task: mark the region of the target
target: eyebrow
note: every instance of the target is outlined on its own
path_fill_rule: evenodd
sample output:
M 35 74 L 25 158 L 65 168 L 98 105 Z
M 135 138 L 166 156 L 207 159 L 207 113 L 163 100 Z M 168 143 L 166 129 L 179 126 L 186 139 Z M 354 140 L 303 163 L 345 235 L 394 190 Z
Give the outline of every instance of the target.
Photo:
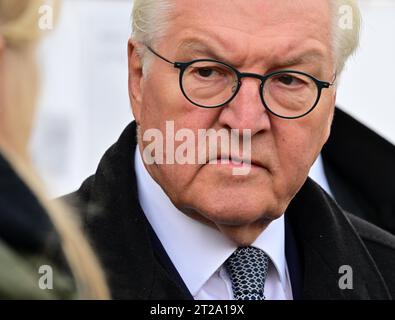
M 278 65 L 284 67 L 288 67 L 296 65 L 304 65 L 313 63 L 320 62 L 323 60 L 324 56 L 319 50 L 313 49 L 312 50 L 306 51 L 297 55 L 288 57 L 284 59 L 279 58 L 277 59 L 275 65 Z
M 199 54 L 203 56 L 200 58 L 210 58 L 228 63 L 230 64 L 230 61 L 226 61 L 229 60 L 224 56 L 220 54 L 214 49 L 207 45 L 202 41 L 197 39 L 189 39 L 184 41 L 178 46 L 176 51 L 179 53 L 181 52 L 184 55 L 192 55 L 196 56 L 197 59 Z
M 192 38 L 194 39 L 188 39 L 182 42 L 177 48 L 177 52 L 183 55 L 191 55 L 195 58 L 210 58 L 227 63 L 233 65 L 231 61 L 223 55 L 219 53 L 213 48 L 208 45 L 204 42 L 198 39 Z M 274 62 L 270 64 L 269 69 L 275 69 L 279 68 L 282 69 L 298 65 L 310 65 L 316 63 L 321 62 L 324 56 L 321 50 L 314 48 L 299 53 L 295 55 L 283 58 L 281 57 L 269 57 Z

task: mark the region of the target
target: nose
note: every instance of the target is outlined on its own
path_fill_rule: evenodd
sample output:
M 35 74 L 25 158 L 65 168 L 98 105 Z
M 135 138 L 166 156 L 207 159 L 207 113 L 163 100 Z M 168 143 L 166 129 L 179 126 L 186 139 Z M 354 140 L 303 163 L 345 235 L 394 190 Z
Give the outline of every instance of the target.
M 270 117 L 261 100 L 260 93 L 261 80 L 256 78 L 248 77 L 250 78 L 243 78 L 239 91 L 235 98 L 225 106 L 223 108 L 219 117 L 220 126 L 231 128 L 229 129 L 238 129 L 241 131 L 250 128 L 252 136 L 262 131 L 270 129 Z

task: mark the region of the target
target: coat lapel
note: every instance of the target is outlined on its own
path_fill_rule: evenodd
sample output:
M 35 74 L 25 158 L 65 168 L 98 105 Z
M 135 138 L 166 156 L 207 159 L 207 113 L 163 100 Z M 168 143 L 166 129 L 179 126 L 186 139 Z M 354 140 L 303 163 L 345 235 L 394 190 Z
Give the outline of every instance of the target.
M 316 184 L 312 180 L 308 179 L 300 191 L 291 203 L 286 213 L 290 221 L 301 252 L 304 271 L 304 280 L 303 299 L 386 299 L 390 298 L 386 285 L 372 258 L 348 218 L 333 200 Z M 343 275 L 339 270 L 341 266 L 350 266 L 353 272 L 352 279 L 353 289 L 341 289 L 338 282 Z

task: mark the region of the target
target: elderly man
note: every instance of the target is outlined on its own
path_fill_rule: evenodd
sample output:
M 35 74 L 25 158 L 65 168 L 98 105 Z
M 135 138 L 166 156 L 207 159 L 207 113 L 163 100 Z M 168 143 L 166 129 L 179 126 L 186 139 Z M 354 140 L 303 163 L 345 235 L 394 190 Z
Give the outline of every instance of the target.
M 80 190 L 67 198 L 81 211 L 86 228 L 106 270 L 113 296 L 120 299 L 241 299 L 252 300 L 275 299 L 389 299 L 395 295 L 395 239 L 389 234 L 345 212 L 317 185 L 306 176 L 329 136 L 335 105 L 336 83 L 346 60 L 358 44 L 359 12 L 354 1 L 308 0 L 271 1 L 267 0 L 136 0 L 134 6 L 134 32 L 129 44 L 129 91 L 135 122 L 128 126 L 118 141 L 104 156 L 95 175 L 86 180 Z M 231 137 L 219 146 L 201 143 L 202 132 L 226 132 Z M 339 17 L 338 12 L 351 13 L 351 28 Z M 241 153 L 228 148 L 229 141 L 243 149 Z

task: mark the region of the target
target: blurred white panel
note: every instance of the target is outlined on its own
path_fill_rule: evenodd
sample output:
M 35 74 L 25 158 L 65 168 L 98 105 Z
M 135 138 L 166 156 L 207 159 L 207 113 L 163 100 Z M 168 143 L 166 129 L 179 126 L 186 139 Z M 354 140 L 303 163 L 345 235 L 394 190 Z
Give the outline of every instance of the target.
M 42 94 L 36 128 L 32 144 L 32 150 L 34 161 L 53 195 L 63 194 L 77 188 L 85 178 L 94 172 L 103 153 L 116 140 L 123 129 L 132 119 L 129 103 L 127 87 L 127 43 L 130 33 L 130 16 L 132 1 L 63 0 L 61 19 L 54 32 L 43 42 L 41 50 L 42 80 Z
M 338 104 L 355 117 L 385 137 L 393 143 L 395 143 L 395 33 L 395 0 L 360 0 L 361 9 L 363 14 L 363 20 L 362 35 L 360 47 L 356 55 L 349 60 L 341 80 L 338 92 Z

